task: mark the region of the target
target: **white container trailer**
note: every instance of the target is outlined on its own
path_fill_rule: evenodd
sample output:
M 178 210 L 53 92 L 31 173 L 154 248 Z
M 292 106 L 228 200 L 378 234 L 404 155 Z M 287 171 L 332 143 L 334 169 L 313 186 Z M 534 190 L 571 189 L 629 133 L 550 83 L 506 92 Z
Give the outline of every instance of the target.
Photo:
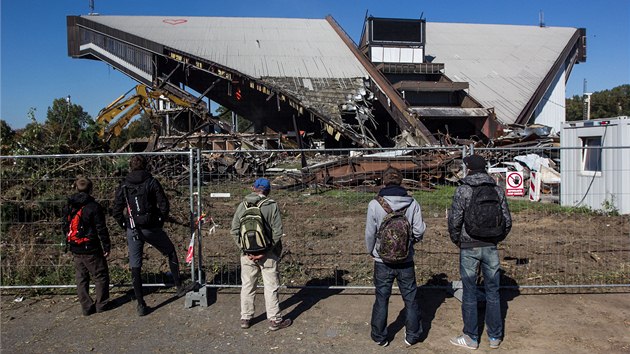
M 560 141 L 562 149 L 560 154 L 561 176 L 561 186 L 560 201 L 562 206 L 587 206 L 593 210 L 616 211 L 622 214 L 630 214 L 630 119 L 626 116 L 607 119 L 599 119 L 583 121 L 563 122 Z

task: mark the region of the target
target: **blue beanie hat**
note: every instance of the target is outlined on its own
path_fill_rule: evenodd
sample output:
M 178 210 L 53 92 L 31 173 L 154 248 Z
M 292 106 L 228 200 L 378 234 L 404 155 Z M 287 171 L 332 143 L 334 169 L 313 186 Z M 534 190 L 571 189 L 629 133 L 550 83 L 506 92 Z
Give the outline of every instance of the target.
M 253 186 L 256 190 L 257 189 L 265 191 L 270 191 L 271 187 L 269 180 L 265 178 L 259 178 L 254 182 Z

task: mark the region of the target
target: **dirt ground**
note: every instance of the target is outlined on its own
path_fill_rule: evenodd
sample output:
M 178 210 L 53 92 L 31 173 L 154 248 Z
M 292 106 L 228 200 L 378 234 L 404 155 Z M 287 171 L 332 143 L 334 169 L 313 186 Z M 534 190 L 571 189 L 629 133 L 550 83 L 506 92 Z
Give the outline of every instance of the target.
M 404 346 L 404 329 L 400 315 L 402 304 L 399 294 L 390 298 L 389 329 L 392 342 L 388 348 L 377 347 L 369 337 L 369 324 L 373 295 L 345 292 L 313 290 L 295 292 L 283 291 L 280 302 L 286 316 L 294 320 L 292 327 L 271 333 L 264 322 L 263 294 L 257 295 L 257 316 L 252 327 L 246 330 L 239 329 L 239 295 L 233 290 L 219 290 L 209 307 L 184 308 L 184 299 L 175 299 L 172 292 L 157 292 L 146 296 L 147 303 L 156 309 L 146 317 L 137 317 L 134 304 L 125 293 L 112 294 L 117 306 L 108 312 L 83 317 L 75 295 L 45 295 L 22 298 L 5 294 L 1 297 L 1 353 L 161 353 L 242 353 L 255 352 L 278 353 L 370 353 L 386 352 L 463 353 L 469 350 L 455 347 L 448 343 L 449 338 L 459 333 L 462 327 L 459 301 L 440 290 L 420 288 L 419 298 L 423 314 L 424 340 L 409 349 Z M 505 318 L 506 337 L 499 351 L 514 353 L 630 353 L 630 302 L 627 294 L 521 295 L 504 291 L 502 295 Z M 477 352 L 490 352 L 485 335 Z

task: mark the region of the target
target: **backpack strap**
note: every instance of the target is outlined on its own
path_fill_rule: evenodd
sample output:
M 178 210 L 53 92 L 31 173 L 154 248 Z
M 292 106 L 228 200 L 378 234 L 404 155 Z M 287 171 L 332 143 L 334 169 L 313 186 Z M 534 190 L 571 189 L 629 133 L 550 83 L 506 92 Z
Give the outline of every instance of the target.
M 391 207 L 383 197 L 379 196 L 375 198 L 385 211 L 388 215 L 389 214 L 393 212 L 393 210 Z
M 269 198 L 265 198 L 267 197 L 263 198 L 256 203 L 256 205 L 258 208 L 262 207 L 263 204 L 269 200 Z

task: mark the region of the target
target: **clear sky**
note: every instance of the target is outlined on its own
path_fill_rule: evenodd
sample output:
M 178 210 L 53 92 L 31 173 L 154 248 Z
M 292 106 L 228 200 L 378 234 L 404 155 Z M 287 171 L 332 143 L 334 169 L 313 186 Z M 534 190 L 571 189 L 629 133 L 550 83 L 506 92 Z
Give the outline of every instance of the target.
M 589 92 L 605 90 L 630 82 L 630 0 L 455 0 L 447 1 L 405 0 L 270 0 L 262 1 L 240 0 L 185 0 L 175 1 L 153 0 L 94 0 L 96 12 L 102 15 L 216 16 L 251 17 L 323 18 L 330 14 L 357 43 L 360 36 L 365 15 L 394 18 L 418 18 L 422 15 L 427 21 L 438 22 L 531 25 L 538 25 L 541 10 L 545 25 L 556 27 L 583 27 L 587 29 L 587 61 L 574 67 L 567 85 L 567 97 L 582 94 L 584 78 Z M 73 103 L 81 105 L 93 118 L 105 106 L 135 85 L 134 81 L 100 61 L 70 58 L 67 53 L 66 16 L 89 14 L 89 0 L 0 0 L 1 16 L 0 118 L 6 120 L 15 130 L 29 124 L 28 109 L 34 106 L 36 119 L 42 123 L 54 99 L 70 95 Z

